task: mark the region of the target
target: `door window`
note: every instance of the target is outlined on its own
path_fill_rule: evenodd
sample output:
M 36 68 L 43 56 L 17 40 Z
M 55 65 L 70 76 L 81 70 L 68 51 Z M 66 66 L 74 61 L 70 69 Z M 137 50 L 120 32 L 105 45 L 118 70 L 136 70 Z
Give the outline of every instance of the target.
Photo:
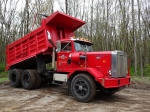
M 69 43 L 61 43 L 61 51 L 71 51 L 71 42 L 67 42 Z

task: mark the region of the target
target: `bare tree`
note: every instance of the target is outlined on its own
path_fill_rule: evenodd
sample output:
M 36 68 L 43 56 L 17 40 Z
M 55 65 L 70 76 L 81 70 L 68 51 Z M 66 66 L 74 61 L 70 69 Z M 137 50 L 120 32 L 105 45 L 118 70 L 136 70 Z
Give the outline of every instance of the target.
M 141 15 L 141 11 L 140 4 L 139 0 L 137 0 L 138 8 L 138 29 L 139 27 L 138 32 L 138 37 L 140 40 L 140 66 L 141 76 L 143 76 L 143 61 L 142 56 L 143 52 L 142 54 L 143 49 L 142 51 L 143 46 L 142 48 L 142 42 L 143 40 L 141 36 L 141 19 L 140 21 L 141 16 L 139 15 Z
M 134 63 L 135 73 L 133 74 L 137 75 L 137 42 L 135 34 L 134 36 L 135 32 L 135 17 L 134 12 L 135 14 L 134 9 L 134 0 L 132 0 L 132 31 L 133 35 L 132 35 L 134 39 Z

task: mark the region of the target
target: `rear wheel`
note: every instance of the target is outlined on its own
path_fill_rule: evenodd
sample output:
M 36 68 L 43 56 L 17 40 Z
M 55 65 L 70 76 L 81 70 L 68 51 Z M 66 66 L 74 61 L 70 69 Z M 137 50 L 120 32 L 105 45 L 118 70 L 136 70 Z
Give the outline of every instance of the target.
M 80 74 L 76 75 L 73 79 L 71 83 L 71 90 L 72 94 L 77 101 L 84 102 L 88 102 L 93 99 L 96 93 L 96 85 L 92 77 L 87 74 Z
M 26 89 L 30 90 L 34 88 L 35 87 L 36 75 L 34 71 L 32 70 L 25 70 L 23 73 L 21 78 L 22 86 Z
M 10 84 L 11 86 L 16 88 L 21 86 L 21 80 L 22 70 L 18 69 L 14 69 L 9 72 L 9 76 Z
M 41 76 L 35 69 L 34 71 L 36 78 L 35 87 L 34 88 L 36 89 L 40 87 L 41 83 Z

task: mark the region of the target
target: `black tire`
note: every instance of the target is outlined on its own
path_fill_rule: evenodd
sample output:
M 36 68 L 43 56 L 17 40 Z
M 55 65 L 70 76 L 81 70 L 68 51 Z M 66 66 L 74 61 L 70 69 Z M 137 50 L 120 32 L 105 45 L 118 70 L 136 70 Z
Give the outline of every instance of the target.
M 23 88 L 30 90 L 34 88 L 35 86 L 36 76 L 34 71 L 32 70 L 25 70 L 22 75 L 21 80 Z
M 91 101 L 94 97 L 96 93 L 96 85 L 92 77 L 87 74 L 82 74 L 84 73 L 80 74 L 79 74 L 74 77 L 71 83 L 71 90 L 72 94 L 77 101 L 83 102 L 87 102 Z
M 13 87 L 18 88 L 16 87 L 21 87 L 21 82 L 22 70 L 18 69 L 14 69 L 9 71 L 9 75 L 10 85 Z
M 34 72 L 36 77 L 35 86 L 34 88 L 36 89 L 40 87 L 41 83 L 41 76 L 35 69 Z

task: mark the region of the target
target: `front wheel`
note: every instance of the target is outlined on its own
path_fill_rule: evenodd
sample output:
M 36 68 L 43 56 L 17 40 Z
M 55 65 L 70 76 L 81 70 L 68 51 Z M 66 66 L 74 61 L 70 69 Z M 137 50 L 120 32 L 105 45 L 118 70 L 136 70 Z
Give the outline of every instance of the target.
M 79 74 L 74 77 L 71 83 L 71 90 L 72 94 L 77 101 L 84 102 L 88 102 L 93 99 L 96 93 L 96 85 L 93 78 L 87 74 L 82 74 L 84 73 L 80 74 Z

